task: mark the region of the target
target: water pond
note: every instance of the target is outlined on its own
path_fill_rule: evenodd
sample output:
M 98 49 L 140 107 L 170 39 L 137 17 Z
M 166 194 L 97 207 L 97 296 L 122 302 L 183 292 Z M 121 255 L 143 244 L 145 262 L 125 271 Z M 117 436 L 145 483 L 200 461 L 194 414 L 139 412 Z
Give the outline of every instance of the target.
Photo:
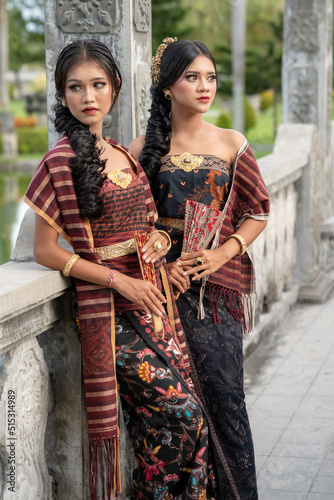
M 0 264 L 6 263 L 9 259 L 15 244 L 19 229 L 24 215 L 28 207 L 23 201 L 22 198 L 27 188 L 31 178 L 31 174 L 23 173 L 8 173 L 0 172 Z

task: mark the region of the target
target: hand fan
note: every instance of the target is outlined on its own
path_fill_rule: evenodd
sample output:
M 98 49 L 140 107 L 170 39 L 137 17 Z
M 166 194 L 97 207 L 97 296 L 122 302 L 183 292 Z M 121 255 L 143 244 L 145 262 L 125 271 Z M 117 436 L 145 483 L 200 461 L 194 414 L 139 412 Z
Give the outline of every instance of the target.
M 206 248 L 211 239 L 220 227 L 222 223 L 222 218 L 218 221 L 221 212 L 201 203 L 191 200 L 187 200 L 185 209 L 184 230 L 182 253 L 187 254 L 201 250 Z

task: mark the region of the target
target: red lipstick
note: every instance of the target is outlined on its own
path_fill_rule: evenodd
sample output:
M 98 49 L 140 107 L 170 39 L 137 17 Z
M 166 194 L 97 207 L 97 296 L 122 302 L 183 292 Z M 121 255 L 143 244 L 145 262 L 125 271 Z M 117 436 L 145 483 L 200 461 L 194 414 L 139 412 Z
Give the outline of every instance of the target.
M 87 107 L 83 109 L 83 113 L 88 114 L 92 114 L 96 112 L 97 110 L 98 112 L 97 108 L 93 107 Z
M 210 97 L 208 96 L 202 96 L 197 99 L 197 100 L 202 102 L 204 103 L 208 103 L 210 101 Z

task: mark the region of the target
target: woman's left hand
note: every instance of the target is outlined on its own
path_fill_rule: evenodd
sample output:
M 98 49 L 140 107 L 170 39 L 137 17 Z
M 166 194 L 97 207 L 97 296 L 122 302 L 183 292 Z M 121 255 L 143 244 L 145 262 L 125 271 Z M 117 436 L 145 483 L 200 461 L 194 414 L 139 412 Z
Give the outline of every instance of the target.
M 221 246 L 216 249 L 211 249 L 203 250 L 196 252 L 180 256 L 175 265 L 186 266 L 192 267 L 183 273 L 184 276 L 191 276 L 192 281 L 199 280 L 204 277 L 213 273 L 225 264 L 229 259 L 224 254 Z M 197 258 L 202 259 L 203 263 L 199 265 L 195 263 Z
M 168 251 L 168 244 L 166 238 L 157 231 L 153 231 L 150 237 L 142 249 L 143 257 L 144 261 L 147 263 L 151 262 L 154 263 L 166 255 Z M 159 244 L 162 246 L 159 248 Z

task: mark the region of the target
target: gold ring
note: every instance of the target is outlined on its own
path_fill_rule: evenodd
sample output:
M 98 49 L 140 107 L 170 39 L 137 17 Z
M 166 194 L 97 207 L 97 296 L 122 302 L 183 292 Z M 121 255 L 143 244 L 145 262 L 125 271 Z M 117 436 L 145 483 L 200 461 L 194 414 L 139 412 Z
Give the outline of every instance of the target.
M 162 245 L 159 241 L 155 241 L 153 245 L 153 248 L 155 252 L 157 252 L 161 250 L 162 246 Z
M 205 260 L 201 257 L 197 257 L 195 260 L 195 265 L 198 266 L 203 265 L 204 261 Z

